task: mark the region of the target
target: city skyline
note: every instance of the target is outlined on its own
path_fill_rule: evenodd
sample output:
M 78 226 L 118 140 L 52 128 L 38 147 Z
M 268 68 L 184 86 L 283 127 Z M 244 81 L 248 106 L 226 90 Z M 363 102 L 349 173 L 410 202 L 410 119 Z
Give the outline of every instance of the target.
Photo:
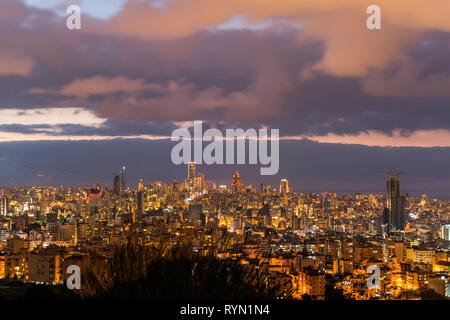
M 169 181 L 162 181 L 158 179 L 150 180 L 144 182 L 142 178 L 137 179 L 137 183 L 130 185 L 126 183 L 126 166 L 122 166 L 120 170 L 120 174 L 114 175 L 112 183 L 92 183 L 92 186 L 99 185 L 107 186 L 115 195 L 119 194 L 121 190 L 127 189 L 139 191 L 143 185 L 149 185 L 155 182 L 160 181 L 165 184 L 180 183 L 184 178 L 187 182 L 186 189 L 192 192 L 194 188 L 195 178 L 200 176 L 202 178 L 201 183 L 205 185 L 205 190 L 219 189 L 221 186 L 225 186 L 231 190 L 235 191 L 239 188 L 243 190 L 249 187 L 258 190 L 261 185 L 270 186 L 274 191 L 278 189 L 280 193 L 290 192 L 319 194 L 328 193 L 336 193 L 337 195 L 350 194 L 385 194 L 387 199 L 387 205 L 388 215 L 391 216 L 391 211 L 395 212 L 398 205 L 396 200 L 400 195 L 400 174 L 406 173 L 396 168 L 380 168 L 376 173 L 385 175 L 387 185 L 387 189 L 341 191 L 327 190 L 295 190 L 289 183 L 289 179 L 285 178 L 281 178 L 279 182 L 279 186 L 265 183 L 263 179 L 258 184 L 244 183 L 238 170 L 233 172 L 231 178 L 220 183 L 216 182 L 212 176 L 209 180 L 202 171 L 196 169 L 201 166 L 192 161 L 187 166 L 187 173 L 186 177 L 178 177 Z M 421 192 L 416 190 L 416 192 L 411 193 L 407 191 L 402 193 L 401 198 L 405 194 L 411 197 L 418 197 L 426 194 L 432 198 L 437 198 L 443 200 L 449 200 L 445 197 L 446 193 L 437 193 L 432 191 L 431 193 L 424 190 Z M 73 184 L 64 186 L 69 188 L 73 187 L 90 188 L 90 185 L 77 185 Z M 386 224 L 391 225 L 390 220 L 386 220 Z M 31 187 L 26 185 L 15 187 Z M 0 186 L 0 188 L 6 188 L 9 186 Z M 394 202 L 394 209 L 390 208 Z M 404 211 L 405 204 L 402 204 L 403 208 Z M 206 184 L 210 185 L 206 189 Z M 53 187 L 59 187 L 59 185 Z
M 336 147 L 328 149 L 323 146 L 315 151 L 316 144 L 309 142 L 298 142 L 302 147 L 301 154 L 296 155 L 291 143 L 280 141 L 280 172 L 272 177 L 259 175 L 257 166 L 245 165 L 199 165 L 200 170 L 206 174 L 208 180 L 212 180 L 219 184 L 231 183 L 231 175 L 237 170 L 243 175 L 246 185 L 257 185 L 262 182 L 272 185 L 278 185 L 281 178 L 288 177 L 294 189 L 303 192 L 375 192 L 384 191 L 384 185 L 379 181 L 382 176 L 379 171 L 395 165 L 406 172 L 403 177 L 405 191 L 413 195 L 419 195 L 424 191 L 433 196 L 444 199 L 448 198 L 449 181 L 445 158 L 436 157 L 434 153 L 419 152 L 420 157 L 414 155 L 414 149 L 404 150 L 404 159 L 398 155 L 399 150 L 388 150 L 380 148 L 372 152 L 370 157 L 357 152 L 353 146 L 345 146 L 346 151 L 356 162 L 350 171 L 343 170 L 346 165 L 340 161 L 336 162 L 333 157 Z M 175 179 L 179 180 L 184 177 L 186 170 L 184 165 L 175 165 L 170 162 L 170 143 L 156 142 L 157 152 L 150 150 L 148 156 L 136 158 L 131 150 L 139 150 L 141 155 L 147 144 L 109 141 L 107 147 L 95 146 L 88 157 L 76 158 L 85 144 L 55 143 L 49 148 L 44 148 L 45 142 L 37 143 L 18 149 L 10 145 L 3 148 L 2 162 L 5 166 L 0 171 L 1 185 L 63 185 L 67 186 L 78 185 L 89 186 L 96 183 L 112 185 L 111 175 L 120 174 L 119 170 L 124 163 L 129 173 L 127 180 L 135 187 L 141 178 L 146 182 L 161 180 L 168 183 Z M 39 154 L 45 150 L 56 155 L 51 162 Z M 113 155 L 128 158 L 127 161 L 114 162 L 110 160 Z M 427 161 L 435 165 L 422 169 L 422 161 Z M 66 149 L 61 160 L 58 155 L 62 147 Z M 16 167 L 18 171 L 11 171 L 10 167 Z M 66 155 L 70 155 L 68 160 L 64 160 Z M 323 178 L 333 177 L 332 181 Z M 97 161 L 103 165 L 92 164 Z M 25 153 L 33 157 L 24 157 Z M 312 159 L 309 161 L 302 161 L 306 158 Z M 15 155 L 9 159 L 7 155 Z

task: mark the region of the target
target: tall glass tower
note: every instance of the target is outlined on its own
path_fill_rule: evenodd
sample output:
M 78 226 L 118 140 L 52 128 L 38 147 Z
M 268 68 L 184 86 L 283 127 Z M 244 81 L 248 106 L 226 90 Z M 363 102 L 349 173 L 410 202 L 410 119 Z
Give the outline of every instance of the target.
M 192 161 L 188 164 L 188 178 L 189 180 L 195 178 L 196 176 L 196 168 L 195 163 L 196 162 Z
M 124 190 L 126 189 L 126 170 L 125 166 L 123 166 L 121 172 L 121 189 Z
M 119 195 L 120 193 L 120 179 L 119 175 L 115 175 L 117 176 L 114 176 L 114 184 L 113 191 L 114 195 Z
M 403 231 L 405 228 L 405 216 L 406 198 L 400 194 L 400 182 L 399 175 L 398 173 L 395 175 L 390 175 L 387 180 L 387 200 L 388 220 L 389 230 L 392 231 Z

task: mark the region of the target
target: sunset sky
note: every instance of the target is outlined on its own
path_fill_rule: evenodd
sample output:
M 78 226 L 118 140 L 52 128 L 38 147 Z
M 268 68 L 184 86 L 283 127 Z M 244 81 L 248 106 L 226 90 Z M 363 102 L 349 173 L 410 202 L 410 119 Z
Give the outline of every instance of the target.
M 259 166 L 200 166 L 198 170 L 206 173 L 207 179 L 230 184 L 232 172 L 240 170 L 245 185 L 263 182 L 278 185 L 280 178 L 288 178 L 295 191 L 383 191 L 385 176 L 376 172 L 389 167 L 398 167 L 406 172 L 402 178 L 402 190 L 413 192 L 426 191 L 450 198 L 450 0 L 394 0 L 99 0 L 2 0 L 0 6 L 0 186 L 40 184 L 45 185 L 90 185 L 94 183 L 110 184 L 122 165 L 127 165 L 132 188 L 140 177 L 148 182 L 158 179 L 168 182 L 185 178 L 187 169 L 170 163 L 170 151 L 174 144 L 169 137 L 176 127 L 189 127 L 193 120 L 203 120 L 208 126 L 220 128 L 278 128 L 282 137 L 279 174 L 271 177 L 258 176 Z M 66 29 L 67 8 L 72 3 L 82 7 L 81 30 Z M 382 30 L 368 30 L 366 8 L 374 3 L 381 7 Z

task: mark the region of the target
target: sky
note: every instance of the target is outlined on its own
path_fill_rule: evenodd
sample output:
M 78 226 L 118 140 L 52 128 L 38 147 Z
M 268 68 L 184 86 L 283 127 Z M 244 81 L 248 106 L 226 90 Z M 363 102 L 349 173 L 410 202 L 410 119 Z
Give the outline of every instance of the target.
M 218 128 L 278 128 L 281 137 L 279 174 L 272 176 L 258 176 L 259 165 L 199 166 L 208 179 L 229 185 L 233 171 L 240 170 L 245 184 L 258 185 L 262 182 L 278 185 L 281 178 L 288 178 L 295 191 L 383 191 L 385 175 L 378 172 L 395 166 L 403 170 L 402 189 L 417 193 L 426 191 L 450 198 L 450 174 L 448 170 L 450 143 L 450 27 L 448 0 L 433 0 L 433 7 L 420 0 L 303 0 L 157 0 L 2 0 L 0 14 L 0 185 L 73 185 L 110 184 L 122 165 L 127 165 L 132 188 L 141 177 L 146 183 L 158 179 L 168 182 L 185 178 L 187 169 L 170 162 L 171 134 L 175 128 L 191 126 L 193 120 L 203 120 L 207 126 Z M 68 30 L 66 7 L 75 3 L 81 7 L 81 30 Z M 368 30 L 366 8 L 375 3 L 381 8 L 381 30 Z

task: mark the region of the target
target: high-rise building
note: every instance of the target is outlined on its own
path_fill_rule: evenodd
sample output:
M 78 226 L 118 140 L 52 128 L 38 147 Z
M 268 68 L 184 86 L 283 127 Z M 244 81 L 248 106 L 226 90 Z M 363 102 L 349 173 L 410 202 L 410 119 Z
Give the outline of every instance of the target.
M 7 214 L 8 199 L 5 197 L 1 197 L 0 200 L 0 216 L 6 216 Z
M 121 172 L 121 186 L 122 190 L 125 190 L 126 188 L 126 170 L 125 166 L 123 166 Z
M 445 224 L 447 225 L 442 225 L 441 230 L 441 238 L 447 241 L 450 241 L 450 224 Z
M 141 178 L 138 182 L 138 186 L 137 190 L 140 191 L 144 189 L 143 181 Z
M 425 192 L 424 191 L 421 197 L 421 204 L 422 206 L 426 206 L 427 204 L 427 200 L 428 202 L 427 196 Z
M 406 200 L 405 196 L 400 194 L 400 181 L 398 171 L 396 175 L 390 175 L 387 181 L 387 207 L 389 214 L 389 231 L 403 231 L 405 228 L 405 214 Z
M 191 161 L 188 165 L 188 178 L 189 180 L 195 178 L 196 176 L 196 166 L 194 161 Z
M 196 168 L 195 163 L 196 162 L 192 161 L 188 164 L 188 175 L 187 180 L 189 191 L 191 192 L 195 191 L 196 187 Z
M 383 210 L 381 218 L 381 226 L 380 230 L 381 234 L 386 235 L 389 233 L 389 219 L 390 213 L 388 208 L 386 206 Z
M 114 186 L 113 191 L 114 195 L 119 195 L 120 193 L 120 176 L 118 175 L 117 174 L 114 178 Z
M 205 177 L 203 173 L 199 173 L 197 178 L 196 179 L 196 191 L 202 192 L 203 193 L 205 191 L 206 187 L 205 181 Z
M 236 171 L 234 175 L 233 173 L 232 186 L 232 192 L 238 192 L 242 191 L 243 186 L 241 177 L 240 176 L 238 171 Z
M 280 193 L 288 193 L 289 191 L 289 187 L 288 180 L 284 178 L 285 179 L 281 179 L 280 184 Z
M 141 214 L 145 213 L 144 212 L 144 191 L 140 190 L 141 191 L 136 192 L 136 203 L 137 211 Z
M 328 227 L 331 227 L 333 223 L 334 220 L 332 219 L 331 210 L 331 194 L 327 192 L 323 192 L 325 193 L 322 193 L 321 202 L 321 212 L 322 216 L 326 219 Z

